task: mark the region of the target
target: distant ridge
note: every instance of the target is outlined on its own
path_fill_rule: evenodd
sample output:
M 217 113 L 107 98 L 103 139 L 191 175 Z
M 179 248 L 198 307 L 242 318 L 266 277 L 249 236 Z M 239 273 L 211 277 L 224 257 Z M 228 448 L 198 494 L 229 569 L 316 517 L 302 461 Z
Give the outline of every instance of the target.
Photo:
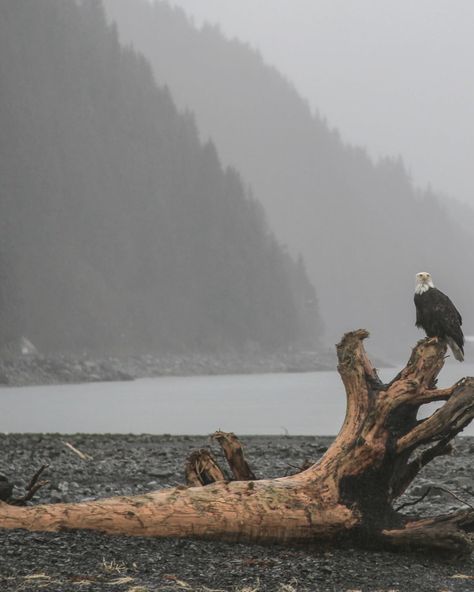
M 466 330 L 474 332 L 474 317 L 469 314 L 474 296 L 474 274 L 464 272 L 471 267 L 471 254 L 474 249 L 474 234 L 448 215 L 445 204 L 430 190 L 416 190 L 401 158 L 386 158 L 375 164 L 362 148 L 347 145 L 322 117 L 313 113 L 291 84 L 274 68 L 267 66 L 259 53 L 239 41 L 226 39 L 216 27 L 206 25 L 198 29 L 183 11 L 160 1 L 150 4 L 144 0 L 105 0 L 110 18 L 117 21 L 121 37 L 144 53 L 151 62 L 157 79 L 170 88 L 179 105 L 194 110 L 202 137 L 212 137 L 224 162 L 235 165 L 252 185 L 256 198 L 263 203 L 272 225 L 293 252 L 304 254 L 310 276 L 317 290 L 329 342 L 334 343 L 344 331 L 362 326 L 371 329 L 373 350 L 393 359 L 408 354 L 408 347 L 420 334 L 415 330 L 412 297 L 415 273 L 421 269 L 431 269 L 441 288 L 445 287 L 464 313 Z
M 192 115 L 179 113 L 168 89 L 157 86 L 149 63 L 130 48 L 121 47 L 116 28 L 107 25 L 102 4 L 97 0 L 17 0 L 0 3 L 0 264 L 0 346 L 7 347 L 24 335 L 42 352 L 59 351 L 113 353 L 274 350 L 316 345 L 319 329 L 317 298 L 301 259 L 295 260 L 282 248 L 267 224 L 261 206 L 248 194 L 237 170 L 222 167 L 213 142 L 200 142 Z

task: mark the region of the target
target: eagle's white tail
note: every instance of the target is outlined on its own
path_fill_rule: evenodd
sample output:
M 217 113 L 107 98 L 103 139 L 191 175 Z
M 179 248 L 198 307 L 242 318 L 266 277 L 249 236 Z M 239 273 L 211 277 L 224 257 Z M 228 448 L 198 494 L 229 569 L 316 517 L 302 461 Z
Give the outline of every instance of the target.
M 464 361 L 464 356 L 462 351 L 458 345 L 456 343 L 451 337 L 447 337 L 446 340 L 456 360 L 460 362 Z

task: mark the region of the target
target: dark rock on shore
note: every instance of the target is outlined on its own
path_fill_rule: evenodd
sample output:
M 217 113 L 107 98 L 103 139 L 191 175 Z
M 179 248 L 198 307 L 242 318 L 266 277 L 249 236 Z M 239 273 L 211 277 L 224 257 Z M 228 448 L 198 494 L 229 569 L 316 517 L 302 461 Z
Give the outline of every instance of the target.
M 90 592 L 114 591 L 133 592 L 189 591 L 302 592 L 390 591 L 407 592 L 471 592 L 474 588 L 474 559 L 468 558 L 447 560 L 436 556 L 367 551 L 354 549 L 268 547 L 214 542 L 105 536 L 86 532 L 50 533 L 30 533 L 23 531 L 0 531 L 0 588 L 1 592 L 46 590 L 54 592 L 78 590 Z M 205 437 L 173 436 L 8 434 L 0 436 L 0 470 L 15 486 L 14 495 L 21 495 L 33 473 L 44 463 L 51 463 L 46 476 L 52 482 L 38 493 L 38 502 L 51 503 L 125 494 L 135 494 L 181 483 L 185 458 L 192 450 L 210 444 Z M 314 461 L 321 457 L 332 439 L 322 437 L 244 437 L 243 441 L 249 461 L 259 478 L 280 476 L 294 471 L 307 460 Z M 471 503 L 473 499 L 474 438 L 459 438 L 454 455 L 439 458 L 427 466 L 400 503 L 416 500 L 428 485 L 438 485 Z M 413 514 L 428 516 L 463 507 L 461 502 L 449 493 L 433 490 L 421 503 L 407 509 Z M 85 462 L 64 445 L 65 440 L 94 459 Z

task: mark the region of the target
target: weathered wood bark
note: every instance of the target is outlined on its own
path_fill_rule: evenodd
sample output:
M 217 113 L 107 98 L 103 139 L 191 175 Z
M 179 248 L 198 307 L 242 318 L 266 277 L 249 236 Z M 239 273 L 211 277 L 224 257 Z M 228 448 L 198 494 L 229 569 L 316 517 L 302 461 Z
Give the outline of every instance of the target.
M 186 483 L 191 486 L 203 486 L 220 481 L 224 481 L 229 480 L 226 475 L 208 449 L 203 448 L 192 452 L 187 460 L 185 468 L 185 473 Z M 218 430 L 210 437 L 219 444 L 222 450 L 235 480 L 241 481 L 246 480 L 256 480 L 255 475 L 250 468 L 244 456 L 242 445 L 233 432 L 228 433 Z
M 361 329 L 345 335 L 337 347 L 338 369 L 347 393 L 347 408 L 345 420 L 337 438 L 320 461 L 299 474 L 271 480 L 221 481 L 202 487 L 177 487 L 134 497 L 119 497 L 85 503 L 45 505 L 20 508 L 0 503 L 0 527 L 40 530 L 91 529 L 107 533 L 155 536 L 195 537 L 236 541 L 275 542 L 337 542 L 349 539 L 369 545 L 385 545 L 393 547 L 427 547 L 465 553 L 471 546 L 469 534 L 474 528 L 474 511 L 465 511 L 442 517 L 416 520 L 394 511 L 393 504 L 425 465 L 437 456 L 447 453 L 450 440 L 474 418 L 474 378 L 467 378 L 446 389 L 435 389 L 436 378 L 443 365 L 446 351 L 445 343 L 432 339 L 421 340 L 415 347 L 407 365 L 389 385 L 382 384 L 364 350 L 363 341 L 369 334 Z M 423 421 L 416 420 L 419 406 L 433 401 L 446 401 L 442 408 Z M 425 445 L 422 452 L 415 453 L 421 445 Z
M 244 456 L 243 450 L 239 440 L 237 438 L 234 433 L 227 433 L 220 430 L 212 434 L 212 439 L 218 442 L 222 449 L 233 474 L 235 480 L 242 481 L 254 480 L 256 479 L 255 475 L 249 466 Z
M 188 458 L 185 469 L 185 475 L 188 485 L 195 486 L 207 485 L 219 481 L 225 481 L 226 477 L 222 470 L 218 465 L 215 460 L 207 449 L 201 449 L 192 453 Z

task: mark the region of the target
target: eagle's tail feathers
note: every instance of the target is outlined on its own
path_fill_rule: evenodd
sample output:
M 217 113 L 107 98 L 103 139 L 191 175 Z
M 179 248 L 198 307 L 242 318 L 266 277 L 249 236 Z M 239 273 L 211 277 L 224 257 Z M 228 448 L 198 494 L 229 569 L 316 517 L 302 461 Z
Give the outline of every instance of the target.
M 453 354 L 456 360 L 460 362 L 464 361 L 463 349 L 456 343 L 452 337 L 447 337 L 447 342 L 452 351 Z

